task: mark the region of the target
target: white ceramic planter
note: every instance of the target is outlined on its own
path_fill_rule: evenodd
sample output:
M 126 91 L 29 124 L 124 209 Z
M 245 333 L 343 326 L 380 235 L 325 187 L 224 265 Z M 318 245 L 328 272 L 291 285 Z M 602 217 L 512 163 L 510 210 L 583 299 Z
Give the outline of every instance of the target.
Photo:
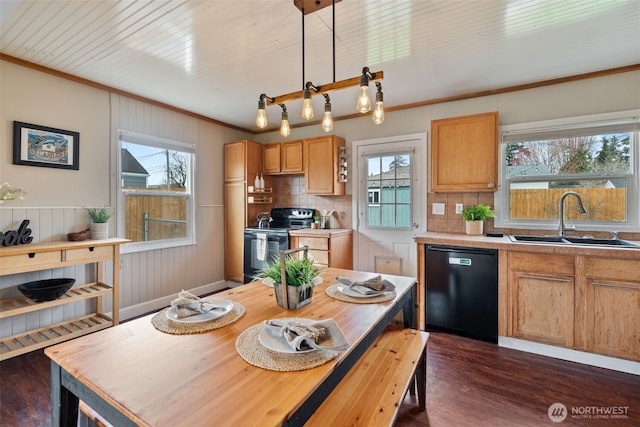
M 91 239 L 98 240 L 103 239 L 107 239 L 108 237 L 108 223 L 91 223 L 90 226 L 90 231 Z
M 483 225 L 484 221 L 483 221 L 477 220 L 479 221 L 465 221 L 466 233 L 468 235 L 483 235 Z

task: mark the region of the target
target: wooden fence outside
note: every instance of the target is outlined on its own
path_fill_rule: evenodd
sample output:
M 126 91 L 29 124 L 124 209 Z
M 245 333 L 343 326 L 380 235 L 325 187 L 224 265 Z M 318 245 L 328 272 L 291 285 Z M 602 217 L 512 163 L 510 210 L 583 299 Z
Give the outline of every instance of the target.
M 559 219 L 559 200 L 566 191 L 574 191 L 580 195 L 587 213 L 583 216 L 577 212 L 577 200 L 573 197 L 566 198 L 565 217 L 574 220 L 605 221 L 626 221 L 625 209 L 626 203 L 626 192 L 624 188 L 578 188 L 569 190 L 565 188 L 552 189 L 514 189 L 510 191 L 510 219 Z
M 165 196 L 127 195 L 125 199 L 126 231 L 126 238 L 136 242 L 148 240 L 148 241 L 186 237 L 187 201 L 185 197 Z M 164 222 L 157 219 L 176 221 L 185 221 L 183 222 Z M 145 212 L 150 220 L 145 221 Z

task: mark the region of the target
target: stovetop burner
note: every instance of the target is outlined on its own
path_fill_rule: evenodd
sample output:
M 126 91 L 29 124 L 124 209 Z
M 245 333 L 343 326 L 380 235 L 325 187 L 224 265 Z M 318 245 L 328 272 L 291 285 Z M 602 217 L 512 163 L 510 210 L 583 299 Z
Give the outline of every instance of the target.
M 252 230 L 288 230 L 295 229 L 310 228 L 313 221 L 314 209 L 308 208 L 273 208 L 270 213 L 269 228 L 248 227 Z

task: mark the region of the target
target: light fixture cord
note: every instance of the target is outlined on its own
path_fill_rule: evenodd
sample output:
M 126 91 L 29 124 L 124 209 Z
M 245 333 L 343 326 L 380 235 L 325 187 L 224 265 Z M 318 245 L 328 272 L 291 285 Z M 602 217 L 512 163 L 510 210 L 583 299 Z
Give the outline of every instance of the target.
M 305 88 L 305 82 L 306 84 L 305 77 L 305 20 L 304 7 L 301 7 L 302 17 L 302 85 L 303 91 Z
M 332 21 L 333 43 L 333 81 L 335 84 L 336 80 L 336 58 L 335 37 L 335 0 L 332 0 Z

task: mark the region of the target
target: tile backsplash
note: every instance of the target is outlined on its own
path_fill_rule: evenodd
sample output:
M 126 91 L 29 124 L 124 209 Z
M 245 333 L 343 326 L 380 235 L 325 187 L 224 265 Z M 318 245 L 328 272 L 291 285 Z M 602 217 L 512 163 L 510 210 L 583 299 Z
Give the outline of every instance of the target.
M 317 215 L 321 215 L 324 209 L 328 211 L 335 210 L 335 213 L 331 217 L 329 224 L 330 228 L 352 228 L 352 195 L 338 196 L 327 196 L 309 195 L 305 193 L 304 175 L 290 175 L 288 176 L 277 176 L 271 177 L 272 181 L 275 207 L 298 207 L 311 208 L 315 209 Z

